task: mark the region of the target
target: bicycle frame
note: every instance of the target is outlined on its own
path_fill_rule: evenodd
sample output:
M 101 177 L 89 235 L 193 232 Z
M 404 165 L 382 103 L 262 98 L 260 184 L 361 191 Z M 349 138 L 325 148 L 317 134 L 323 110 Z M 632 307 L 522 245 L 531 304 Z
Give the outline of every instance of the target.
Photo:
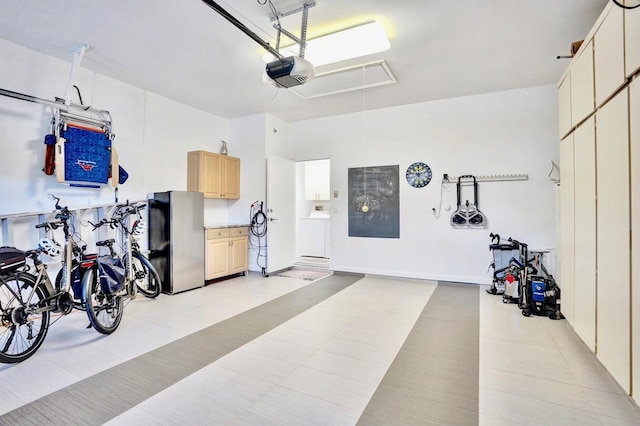
M 123 243 L 125 249 L 124 252 L 125 256 L 124 261 L 126 276 L 125 288 L 127 296 L 131 299 L 135 299 L 137 292 L 135 286 L 135 278 L 133 274 L 133 269 L 132 265 L 133 261 L 132 244 L 133 235 L 129 231 L 129 216 L 127 215 L 122 224 L 120 231 L 120 238 L 124 240 Z
M 104 219 L 99 224 L 90 224 L 96 229 L 101 226 L 107 225 L 117 230 L 116 239 L 117 244 L 123 253 L 122 258 L 125 270 L 125 278 L 122 289 L 116 293 L 130 298 L 135 299 L 137 295 L 136 281 L 137 277 L 133 267 L 134 257 L 134 252 L 139 252 L 139 247 L 134 235 L 130 221 L 130 217 L 133 213 L 140 217 L 140 212 L 146 205 L 128 204 L 117 206 L 116 210 L 110 220 Z M 116 253 L 113 249 L 113 241 L 106 240 L 100 244 L 109 247 L 111 257 L 118 257 Z
M 39 257 L 40 253 L 45 250 L 39 249 L 28 252 L 29 256 L 32 260 L 35 268 L 38 272 L 36 282 L 39 285 L 43 284 L 48 295 L 42 302 L 48 305 L 36 311 L 41 312 L 44 310 L 57 311 L 67 314 L 73 309 L 73 297 L 66 297 L 71 295 L 71 275 L 73 267 L 74 254 L 78 259 L 78 264 L 80 265 L 85 247 L 79 247 L 74 240 L 69 226 L 68 221 L 72 219 L 72 215 L 66 207 L 60 207 L 58 203 L 59 199 L 53 197 L 56 201 L 56 208 L 60 213 L 56 214 L 57 221 L 45 222 L 36 226 L 36 228 L 44 228 L 46 232 L 51 232 L 62 225 L 65 241 L 62 254 L 62 280 L 58 289 L 52 282 L 47 271 L 47 266 Z M 56 301 L 55 305 L 50 303 Z

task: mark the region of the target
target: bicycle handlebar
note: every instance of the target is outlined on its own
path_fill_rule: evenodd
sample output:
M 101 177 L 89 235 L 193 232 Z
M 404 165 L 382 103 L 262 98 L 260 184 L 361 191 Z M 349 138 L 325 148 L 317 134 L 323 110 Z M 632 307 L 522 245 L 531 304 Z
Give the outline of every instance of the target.
M 101 247 L 105 246 L 110 247 L 115 243 L 115 239 L 110 239 L 102 241 L 97 241 L 96 244 L 96 246 Z
M 92 226 L 93 230 L 95 230 L 103 226 L 108 224 L 112 230 L 115 227 L 113 226 L 118 224 L 118 222 L 116 219 L 112 219 L 106 220 L 108 219 L 103 219 L 97 224 L 95 224 L 90 221 L 87 222 Z
M 60 206 L 59 203 L 60 199 L 52 194 L 49 194 L 49 198 L 55 202 L 55 208 L 59 213 L 55 213 L 55 219 L 59 219 L 57 221 L 53 221 L 45 222 L 35 225 L 35 229 L 45 228 L 45 230 L 55 230 L 62 226 L 65 232 L 65 236 L 68 237 L 68 233 L 69 227 L 67 221 L 72 218 L 73 214 L 66 206 L 64 207 Z
M 529 246 L 525 243 L 522 243 L 517 240 L 513 239 L 514 238 L 509 237 L 508 241 L 516 245 L 522 246 L 522 247 L 526 248 Z
M 71 213 L 67 206 L 60 206 L 59 202 L 60 200 L 61 199 L 52 194 L 49 194 L 49 198 L 55 202 L 55 209 L 61 212 L 60 215 L 62 219 L 62 216 L 66 216 L 67 220 L 71 215 Z
M 35 228 L 38 229 L 43 228 L 50 229 L 54 230 L 64 225 L 64 221 L 53 221 L 49 222 L 45 222 L 35 225 Z
M 142 203 L 138 204 L 127 204 L 117 205 L 115 214 L 117 214 L 121 216 L 135 214 L 136 214 L 147 207 L 145 203 Z

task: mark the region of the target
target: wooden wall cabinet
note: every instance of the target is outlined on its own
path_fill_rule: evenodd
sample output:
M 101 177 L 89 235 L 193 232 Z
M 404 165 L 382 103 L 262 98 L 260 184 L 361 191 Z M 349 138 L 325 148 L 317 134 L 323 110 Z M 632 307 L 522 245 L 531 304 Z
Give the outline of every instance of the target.
M 233 227 L 231 228 L 218 228 L 206 230 L 206 247 L 205 256 L 206 260 L 205 275 L 205 279 L 209 280 L 239 273 L 246 273 L 248 270 L 248 227 Z
M 240 158 L 217 154 L 205 151 L 193 151 L 188 153 L 188 169 L 187 190 L 202 192 L 205 198 L 240 199 Z

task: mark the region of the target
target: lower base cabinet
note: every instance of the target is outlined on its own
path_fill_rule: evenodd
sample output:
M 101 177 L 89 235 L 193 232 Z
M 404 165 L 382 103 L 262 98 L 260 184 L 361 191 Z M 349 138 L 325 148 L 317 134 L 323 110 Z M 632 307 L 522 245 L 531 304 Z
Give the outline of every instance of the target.
M 232 228 L 215 228 L 206 230 L 206 249 L 205 254 L 206 260 L 205 279 L 209 280 L 248 271 L 248 227 L 234 227 Z
M 307 256 L 314 257 L 329 258 L 329 246 L 328 242 L 329 236 L 329 218 L 315 218 L 303 217 L 298 220 L 299 225 L 297 243 L 297 252 L 299 256 Z

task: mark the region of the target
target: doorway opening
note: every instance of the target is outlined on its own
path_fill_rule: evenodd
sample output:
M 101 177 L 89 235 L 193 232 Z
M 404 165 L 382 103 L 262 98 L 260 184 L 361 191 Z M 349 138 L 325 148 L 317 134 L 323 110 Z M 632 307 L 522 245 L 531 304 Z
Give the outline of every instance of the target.
M 296 261 L 295 266 L 307 268 L 330 269 L 331 246 L 330 229 L 331 216 L 330 207 L 330 159 L 324 159 L 296 162 Z

